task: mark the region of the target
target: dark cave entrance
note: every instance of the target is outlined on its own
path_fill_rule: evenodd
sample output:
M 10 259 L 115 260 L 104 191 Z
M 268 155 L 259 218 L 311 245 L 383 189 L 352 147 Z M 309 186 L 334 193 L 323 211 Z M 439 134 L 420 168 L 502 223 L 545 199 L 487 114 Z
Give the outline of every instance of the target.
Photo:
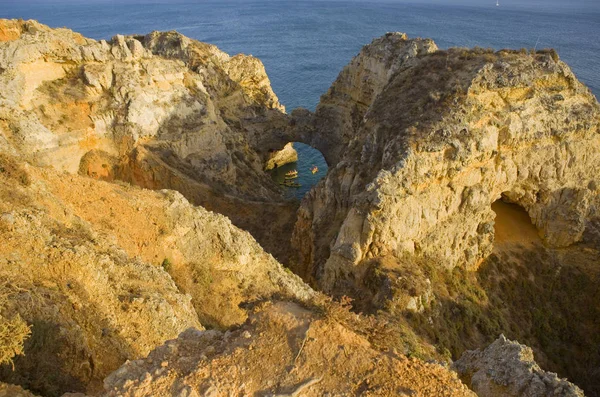
M 300 142 L 292 142 L 292 146 L 296 151 L 298 155 L 298 160 L 294 162 L 288 163 L 271 170 L 271 175 L 274 181 L 279 184 L 284 191 L 285 196 L 291 198 L 302 199 L 311 188 L 315 185 L 327 174 L 328 166 L 322 153 L 318 150 L 310 146 Z M 295 175 L 285 175 L 296 171 Z
M 521 206 L 517 204 L 508 202 L 503 195 L 500 199 L 496 200 L 491 206 L 496 215 L 495 222 L 495 243 L 514 243 L 529 244 L 541 242 L 538 232 L 527 211 Z

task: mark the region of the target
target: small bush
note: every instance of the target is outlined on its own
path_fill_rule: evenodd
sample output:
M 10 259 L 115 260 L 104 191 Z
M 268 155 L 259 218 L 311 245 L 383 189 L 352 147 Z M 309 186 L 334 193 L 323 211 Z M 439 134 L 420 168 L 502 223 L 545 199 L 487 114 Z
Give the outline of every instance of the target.
M 31 329 L 23 319 L 17 314 L 9 318 L 0 314 L 0 365 L 8 364 L 12 364 L 12 359 L 16 356 L 24 353 L 24 341 L 31 335 Z M 0 309 L 1 311 L 9 300 L 10 291 L 5 283 L 0 286 Z
M 167 258 L 166 258 L 162 261 L 161 265 L 163 269 L 167 272 L 170 272 L 172 265 L 171 261 Z
M 18 314 L 10 319 L 0 316 L 0 365 L 11 363 L 12 366 L 12 359 L 17 355 L 23 354 L 24 350 L 23 347 L 24 341 L 31 335 L 31 329 L 21 318 Z
M 547 49 L 542 49 L 537 51 L 537 54 L 548 55 L 556 62 L 560 59 L 558 54 L 555 49 L 549 48 L 550 49 L 546 48 Z

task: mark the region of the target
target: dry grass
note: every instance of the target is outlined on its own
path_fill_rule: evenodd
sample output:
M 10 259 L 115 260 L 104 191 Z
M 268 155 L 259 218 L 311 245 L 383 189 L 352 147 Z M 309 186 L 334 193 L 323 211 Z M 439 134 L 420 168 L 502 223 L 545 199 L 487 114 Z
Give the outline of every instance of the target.
M 24 350 L 23 343 L 31 334 L 31 329 L 21 318 L 18 314 L 10 319 L 0 316 L 0 365 L 10 363 L 12 366 L 12 359 L 17 355 L 23 354 Z
M 310 306 L 310 309 L 319 314 L 327 321 L 343 325 L 346 328 L 366 338 L 377 351 L 389 351 L 424 360 L 432 360 L 444 361 L 448 358 L 442 354 L 431 345 L 415 334 L 405 319 L 399 316 L 389 315 L 384 312 L 380 312 L 375 315 L 368 315 L 354 312 L 351 298 L 344 296 L 339 301 L 324 295 L 319 295 Z
M 9 364 L 13 365 L 12 359 L 18 355 L 23 354 L 24 350 L 24 342 L 31 334 L 31 329 L 23 319 L 17 314 L 8 319 L 0 313 L 0 365 Z M 5 282 L 0 285 L 0 309 L 3 309 L 9 301 L 11 294 L 11 287 Z

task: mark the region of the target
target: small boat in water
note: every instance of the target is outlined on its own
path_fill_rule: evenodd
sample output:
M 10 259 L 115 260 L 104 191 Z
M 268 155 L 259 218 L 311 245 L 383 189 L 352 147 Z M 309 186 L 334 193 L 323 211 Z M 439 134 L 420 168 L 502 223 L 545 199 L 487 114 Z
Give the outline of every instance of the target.
M 314 174 L 318 172 L 318 167 L 315 165 L 313 165 L 310 170 L 312 170 L 310 171 Z
M 284 180 L 292 180 L 298 178 L 298 176 L 296 173 L 295 175 L 287 176 L 284 177 Z
M 283 181 L 285 182 L 280 182 L 280 185 L 282 185 L 286 187 L 298 188 L 301 187 L 301 184 L 295 182 L 287 181 Z
M 296 176 L 298 175 L 298 171 L 296 170 L 292 170 L 288 172 L 284 175 L 287 177 Z

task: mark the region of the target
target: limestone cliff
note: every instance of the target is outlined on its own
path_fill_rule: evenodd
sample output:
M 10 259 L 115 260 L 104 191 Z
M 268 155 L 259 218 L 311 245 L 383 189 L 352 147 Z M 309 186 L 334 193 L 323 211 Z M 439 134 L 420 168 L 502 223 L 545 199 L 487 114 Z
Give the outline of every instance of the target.
M 250 202 L 283 202 L 278 188 L 262 170 L 273 146 L 270 142 L 288 125 L 288 118 L 271 88 L 262 63 L 254 57 L 242 55 L 230 56 L 211 45 L 195 41 L 175 32 L 153 33 L 143 36 L 115 36 L 110 42 L 92 40 L 66 29 L 52 29 L 33 21 L 1 21 L 3 33 L 0 43 L 0 143 L 37 165 L 51 165 L 58 169 L 106 180 L 122 179 L 152 189 L 175 188 L 196 204 L 229 216 L 235 224 L 250 230 L 265 246 L 277 248 L 278 244 L 269 244 L 268 234 L 241 215 L 243 211 L 265 218 L 292 217 L 286 205 L 263 206 L 259 208 Z M 281 235 L 292 227 L 279 227 L 274 221 L 274 227 Z
M 316 110 L 314 120 L 306 126 L 306 120 L 301 120 L 298 129 L 303 140 L 320 150 L 324 155 L 328 164 L 336 164 L 341 161 L 350 141 L 354 139 L 363 119 L 373 102 L 391 80 L 396 72 L 408 67 L 416 61 L 418 55 L 428 54 L 436 51 L 437 47 L 431 39 L 415 39 L 409 40 L 405 34 L 397 33 L 389 33 L 383 37 L 374 39 L 372 43 L 364 47 L 361 51 L 341 72 L 326 94 L 322 96 Z
M 448 361 L 468 348 L 485 346 L 502 331 L 532 345 L 540 363 L 572 374 L 594 393 L 598 390 L 597 315 L 599 233 L 598 193 L 600 105 L 553 51 L 528 52 L 452 49 L 440 52 L 432 41 L 391 33 L 373 41 L 342 71 L 313 114 L 300 108 L 287 117 L 272 90 L 261 62 L 250 56 L 229 54 L 171 31 L 95 42 L 67 29 L 52 29 L 33 21 L 0 21 L 0 342 L 1 364 L 0 381 L 19 384 L 38 394 L 53 396 L 72 390 L 107 395 L 219 395 L 244 394 L 473 395 L 449 370 L 416 358 Z M 514 349 L 500 341 L 483 352 L 469 353 L 456 366 L 476 392 L 509 395 L 522 386 L 544 395 L 536 379 L 567 392 L 573 386 L 541 372 L 526 349 L 526 363 L 512 357 L 507 367 L 493 362 Z M 297 204 L 284 201 L 265 171 L 272 163 L 291 159 L 288 142 L 302 141 L 321 150 L 330 166 L 328 174 L 305 198 L 296 217 Z M 296 272 L 334 296 L 355 297 L 354 310 L 372 313 L 365 317 L 324 299 L 258 245 L 284 259 L 293 259 Z M 507 227 L 501 200 L 524 208 Z M 0 382 L 0 393 L 26 392 Z M 534 382 L 521 382 L 523 373 L 534 374 Z M 290 225 L 296 226 L 290 250 Z
M 140 144 L 150 145 L 152 149 L 169 151 L 198 171 L 224 183 L 234 192 L 259 197 L 268 196 L 268 192 L 246 184 L 234 185 L 243 169 L 262 168 L 253 144 L 260 138 L 252 136 L 253 118 L 285 117 L 259 60 L 241 55 L 231 57 L 211 45 L 194 41 L 174 32 L 160 33 L 131 37 L 116 36 L 109 42 L 97 42 L 65 29 L 51 29 L 34 21 L 20 22 L 3 20 L 2 24 L 20 29 L 20 35 L 0 45 L 0 83 L 2 87 L 2 115 L 5 138 L 37 164 L 48 165 L 74 173 L 79 171 L 81 159 L 91 150 L 102 151 L 118 160 Z M 236 150 L 248 151 L 241 160 L 232 156 Z
M 595 352 L 582 361 L 579 357 L 598 343 L 593 320 L 598 311 L 597 288 L 598 243 L 591 237 L 581 244 L 584 235 L 598 235 L 598 190 L 600 105 L 588 90 L 551 49 L 537 52 L 452 49 L 437 52 L 433 43 L 390 33 L 365 47 L 341 74 L 321 101 L 314 115 L 301 111 L 292 112 L 298 140 L 323 144 L 324 156 L 331 161 L 329 174 L 303 199 L 292 241 L 298 252 L 296 272 L 331 294 L 354 296 L 358 309 L 411 318 L 415 331 L 457 359 L 465 348 L 478 347 L 503 332 L 525 338 L 545 364 L 596 395 L 599 357 Z M 517 214 L 505 214 L 504 202 L 523 210 Z M 398 66 L 379 62 L 382 53 L 390 56 Z M 329 149 L 330 141 L 345 148 Z M 483 262 L 484 271 L 474 273 Z
M 298 273 L 315 280 L 327 291 L 343 291 L 363 278 L 369 259 L 390 256 L 403 263 L 425 259 L 447 269 L 459 265 L 473 270 L 491 251 L 494 239 L 494 214 L 490 205 L 500 198 L 524 207 L 547 245 L 562 248 L 580 240 L 590 219 L 597 216 L 600 134 L 600 107 L 592 94 L 552 51 L 525 52 L 454 49 L 433 52 L 436 46 L 429 41 L 409 40 L 398 34 L 388 34 L 365 48 L 340 75 L 309 121 L 303 120 L 298 134 L 336 143 L 344 148 L 323 152 L 332 162 L 329 174 L 304 200 L 300 209 L 293 242 L 299 251 Z M 381 62 L 382 53 L 388 55 L 395 62 Z

